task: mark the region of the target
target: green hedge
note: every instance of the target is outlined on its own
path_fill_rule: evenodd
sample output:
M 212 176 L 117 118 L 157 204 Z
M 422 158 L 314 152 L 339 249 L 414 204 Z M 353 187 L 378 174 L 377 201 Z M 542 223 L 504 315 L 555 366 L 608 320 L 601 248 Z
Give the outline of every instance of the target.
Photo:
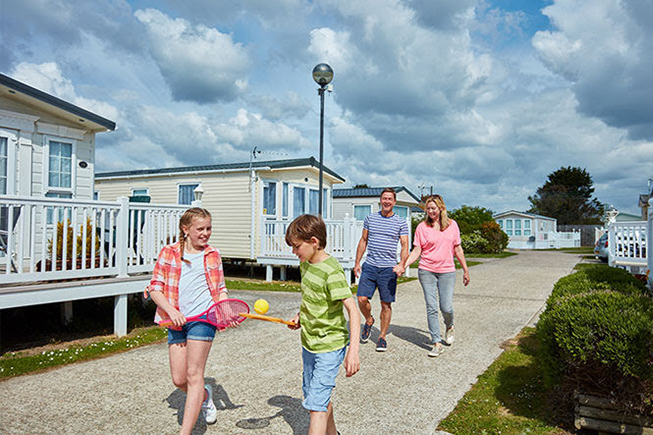
M 646 287 L 626 271 L 606 266 L 599 266 L 582 270 L 562 278 L 557 282 L 537 325 L 537 335 L 541 344 L 539 358 L 544 370 L 546 384 L 550 386 L 557 384 L 563 389 L 577 389 L 598 393 L 613 394 L 625 385 L 630 385 L 627 391 L 650 405 L 653 398 L 653 302 Z
M 640 281 L 635 278 L 628 272 L 622 269 L 600 265 L 585 268 L 558 280 L 554 286 L 551 295 L 547 301 L 547 308 L 550 308 L 559 298 L 579 294 L 585 294 L 597 291 L 614 291 L 625 294 L 638 295 L 649 294 L 648 288 Z
M 601 291 L 588 294 L 573 295 L 560 300 L 554 306 L 543 313 L 537 325 L 537 333 L 542 345 L 542 361 L 549 384 L 555 383 L 561 375 L 586 377 L 596 370 L 595 379 L 599 379 L 606 373 L 611 373 L 614 381 L 620 377 L 638 377 L 644 380 L 653 381 L 653 302 L 649 297 L 625 294 L 612 291 Z

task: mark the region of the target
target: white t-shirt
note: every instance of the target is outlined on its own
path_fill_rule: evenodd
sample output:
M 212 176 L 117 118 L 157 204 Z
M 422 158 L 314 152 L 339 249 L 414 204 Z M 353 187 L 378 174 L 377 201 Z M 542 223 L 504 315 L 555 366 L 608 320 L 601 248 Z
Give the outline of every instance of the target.
M 182 260 L 181 276 L 179 283 L 179 302 L 180 312 L 186 317 L 194 316 L 200 314 L 209 308 L 213 303 L 206 278 L 204 267 L 204 252 L 200 252 L 195 254 L 184 253 L 184 259 L 190 262 L 189 264 Z

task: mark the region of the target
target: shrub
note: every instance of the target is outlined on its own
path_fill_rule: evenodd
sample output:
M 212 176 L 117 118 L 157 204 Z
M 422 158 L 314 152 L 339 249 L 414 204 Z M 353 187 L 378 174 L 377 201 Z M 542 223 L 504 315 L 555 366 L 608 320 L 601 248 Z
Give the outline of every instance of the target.
M 509 238 L 507 234 L 501 230 L 500 226 L 494 221 L 489 222 L 484 222 L 481 226 L 480 230 L 481 236 L 487 241 L 486 252 L 484 253 L 498 253 L 503 251 L 508 246 Z
M 94 236 L 91 218 L 87 218 L 86 225 L 86 252 L 82 256 L 84 229 L 84 224 L 80 225 L 79 233 L 77 237 L 76 255 L 75 258 L 91 258 L 93 240 L 95 243 L 95 254 L 99 255 L 100 242 L 99 237 Z M 66 259 L 72 259 L 73 241 L 73 228 L 69 219 L 65 221 L 66 245 Z M 57 234 L 56 259 L 62 260 L 64 229 L 64 221 L 57 222 Z M 53 239 L 48 239 L 48 255 L 52 256 L 52 251 Z
M 483 253 L 487 251 L 488 244 L 487 240 L 483 238 L 479 231 L 475 231 L 470 234 L 461 234 L 461 244 L 463 251 L 467 254 Z
M 608 393 L 625 379 L 639 378 L 635 385 L 651 384 L 653 380 L 653 301 L 648 297 L 609 291 L 599 291 L 588 294 L 579 294 L 561 298 L 541 315 L 537 328 L 537 334 L 541 344 L 540 360 L 545 370 L 545 379 L 548 384 L 556 383 L 561 375 L 569 382 L 592 389 L 601 386 L 608 389 Z
M 559 279 L 554 286 L 551 294 L 547 302 L 547 308 L 551 307 L 559 298 L 579 294 L 585 294 L 597 291 L 616 291 L 623 294 L 640 295 L 648 293 L 647 287 L 627 272 L 618 268 L 602 266 L 596 266 L 583 269 L 577 272 Z

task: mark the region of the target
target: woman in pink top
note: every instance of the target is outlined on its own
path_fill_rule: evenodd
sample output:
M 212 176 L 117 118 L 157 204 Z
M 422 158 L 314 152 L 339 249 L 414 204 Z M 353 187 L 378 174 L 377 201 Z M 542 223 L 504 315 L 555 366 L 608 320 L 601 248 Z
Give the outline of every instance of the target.
M 454 342 L 453 327 L 453 307 L 452 303 L 455 279 L 455 272 L 454 255 L 463 268 L 463 282 L 466 287 L 470 281 L 469 273 L 461 243 L 459 228 L 456 222 L 448 218 L 445 203 L 440 195 L 433 195 L 426 200 L 426 219 L 416 227 L 414 242 L 414 248 L 405 262 L 401 266 L 401 272 L 421 256 L 418 273 L 419 280 L 423 290 L 426 304 L 428 325 L 433 347 L 429 354 L 430 357 L 438 357 L 444 349 L 441 342 L 441 338 L 438 315 L 438 304 L 442 312 L 446 328 L 445 337 L 445 343 L 449 345 Z

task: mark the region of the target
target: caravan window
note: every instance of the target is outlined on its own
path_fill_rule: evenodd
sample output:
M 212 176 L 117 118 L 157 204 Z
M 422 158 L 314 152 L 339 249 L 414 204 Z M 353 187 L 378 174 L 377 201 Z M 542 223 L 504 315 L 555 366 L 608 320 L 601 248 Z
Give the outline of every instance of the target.
M 191 205 L 194 200 L 194 190 L 199 186 L 198 182 L 193 184 L 180 184 L 178 187 L 178 204 L 187 205 Z
M 264 182 L 263 197 L 263 215 L 276 215 L 276 182 Z

